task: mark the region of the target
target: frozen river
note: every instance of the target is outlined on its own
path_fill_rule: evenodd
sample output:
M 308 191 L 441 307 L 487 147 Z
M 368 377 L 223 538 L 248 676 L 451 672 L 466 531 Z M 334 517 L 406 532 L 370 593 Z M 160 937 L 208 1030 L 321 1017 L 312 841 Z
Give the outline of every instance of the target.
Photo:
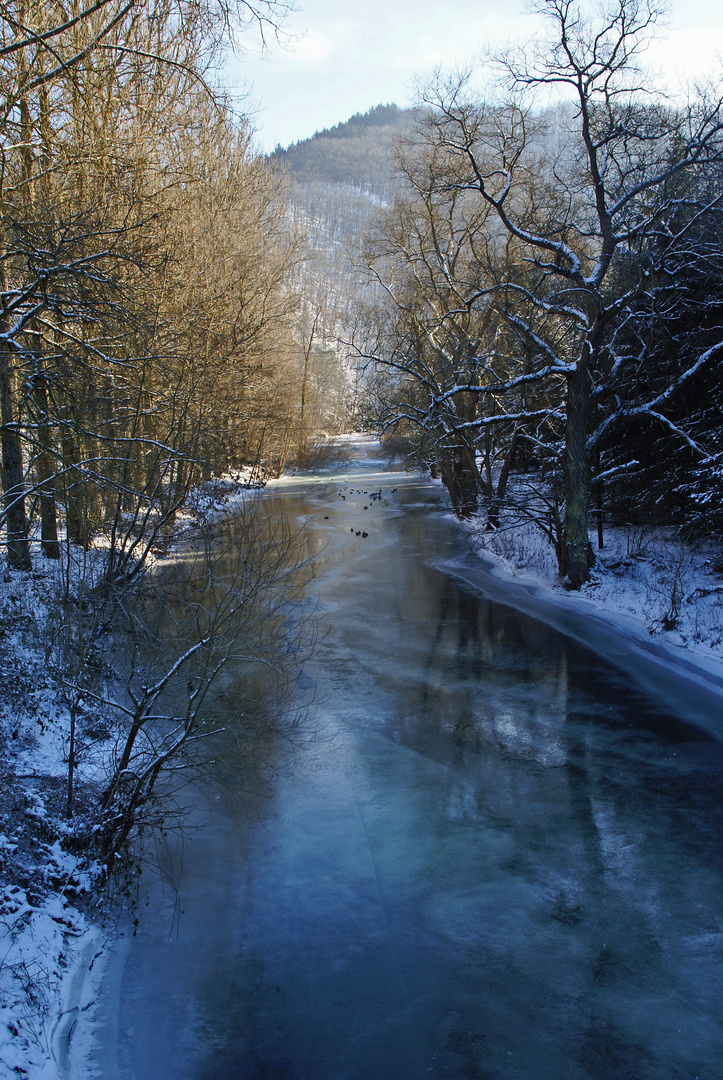
M 438 488 L 413 477 L 385 472 L 363 451 L 358 461 L 336 477 L 289 481 L 274 489 L 292 520 L 304 521 L 320 553 L 311 587 L 323 636 L 305 677 L 315 688 L 311 738 L 289 750 L 269 791 L 247 812 L 220 796 L 207 828 L 186 843 L 180 892 L 155 896 L 109 966 L 95 1062 L 101 1080 L 719 1080 L 723 1073 L 723 747 L 697 723 L 708 706 L 683 686 L 668 712 L 631 676 L 545 623 L 483 596 L 473 572 L 464 573 L 464 532 L 437 510 Z

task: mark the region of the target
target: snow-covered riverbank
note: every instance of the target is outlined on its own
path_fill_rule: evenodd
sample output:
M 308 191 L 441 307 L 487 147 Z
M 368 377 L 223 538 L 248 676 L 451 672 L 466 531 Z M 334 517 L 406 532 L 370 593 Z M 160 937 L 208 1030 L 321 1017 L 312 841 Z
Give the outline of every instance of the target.
M 718 541 L 688 546 L 666 530 L 623 527 L 606 527 L 603 550 L 596 550 L 596 563 L 588 583 L 577 592 L 565 588 L 558 576 L 554 552 L 540 530 L 530 523 L 488 532 L 484 514 L 460 524 L 471 538 L 469 557 L 445 567 L 490 597 L 528 614 L 571 636 L 634 677 L 647 692 L 723 741 L 723 552 Z M 596 537 L 591 530 L 591 540 L 596 549 Z
M 77 702 L 84 746 L 75 775 L 75 819 L 66 819 L 67 799 L 69 708 L 59 673 L 50 659 L 59 628 L 59 599 L 69 579 L 82 575 L 88 584 L 102 572 L 104 549 L 101 541 L 86 553 L 65 548 L 61 562 L 49 561 L 38 554 L 31 574 L 6 570 L 0 578 L 0 1080 L 21 1076 L 34 1080 L 73 1080 L 86 1075 L 84 1062 L 89 1050 L 89 1023 L 76 1023 L 91 1018 L 109 943 L 118 932 L 118 920 L 129 921 L 107 895 L 100 867 L 87 859 L 77 838 L 88 798 L 97 793 L 105 741 L 110 733 L 106 717 L 89 701 Z M 153 553 L 151 559 L 163 564 L 178 546 L 193 536 L 200 522 L 223 517 L 261 486 L 248 470 L 202 485 L 192 493 L 186 512 L 178 518 L 171 546 Z M 112 672 L 118 661 L 112 635 L 104 633 L 93 644 L 100 662 Z
M 723 661 L 723 548 L 719 542 L 709 541 L 696 546 L 685 544 L 669 530 L 626 526 L 609 527 L 605 529 L 603 550 L 597 550 L 595 534 L 591 534 L 597 560 L 589 582 L 576 594 L 564 589 L 558 579 L 554 552 L 540 531 L 532 524 L 485 533 L 482 523 L 475 522 L 470 525 L 476 548 L 485 560 L 493 559 L 505 573 L 521 583 L 535 581 L 539 587 L 574 598 L 583 608 L 623 616 L 647 635 L 707 657 Z
M 63 815 L 67 769 L 67 710 L 58 685 L 46 665 L 48 625 L 57 585 L 57 566 L 40 561 L 32 575 L 7 572 L 0 584 L 0 672 L 3 693 L 0 702 L 1 775 L 0 816 L 0 1077 L 29 1077 L 35 1080 L 63 1080 L 70 1076 L 68 1052 L 77 1016 L 91 1005 L 102 959 L 104 936 L 96 917 L 93 866 L 73 850 L 73 828 Z

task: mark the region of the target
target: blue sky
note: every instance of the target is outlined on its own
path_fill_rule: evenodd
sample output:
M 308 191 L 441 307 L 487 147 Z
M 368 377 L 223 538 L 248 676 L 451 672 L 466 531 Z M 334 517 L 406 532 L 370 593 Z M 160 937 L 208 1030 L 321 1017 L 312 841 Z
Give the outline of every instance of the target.
M 369 0 L 356 4 L 342 0 L 302 0 L 286 22 L 287 39 L 282 46 L 270 40 L 267 55 L 263 57 L 251 37 L 246 37 L 247 51 L 229 61 L 224 78 L 243 102 L 242 108 L 253 113 L 259 143 L 265 151 L 303 138 L 380 103 L 394 102 L 402 106 L 413 102 L 415 80 L 429 75 L 435 67 L 464 67 L 478 59 L 485 46 L 532 38 L 539 23 L 524 0 Z M 705 72 L 722 69 L 715 59 L 723 57 L 723 3 L 719 0 L 671 0 L 667 25 L 649 51 L 650 64 L 663 74 L 663 83 L 672 88 Z

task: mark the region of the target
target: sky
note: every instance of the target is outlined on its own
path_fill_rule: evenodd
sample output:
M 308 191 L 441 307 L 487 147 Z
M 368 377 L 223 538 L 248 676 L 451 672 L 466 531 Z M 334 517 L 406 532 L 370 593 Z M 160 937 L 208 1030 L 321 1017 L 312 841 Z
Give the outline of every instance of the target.
M 251 112 L 259 146 L 267 152 L 278 143 L 285 146 L 382 103 L 413 104 L 416 83 L 437 68 L 450 69 L 465 67 L 478 61 L 486 47 L 502 46 L 511 40 L 531 40 L 541 22 L 530 11 L 527 0 L 362 0 L 298 0 L 297 9 L 285 20 L 285 40 L 278 44 L 271 34 L 265 56 L 251 33 L 244 36 L 245 51 L 228 60 L 224 78 L 245 112 Z M 664 84 L 672 90 L 706 72 L 723 71 L 723 3 L 719 0 L 669 0 L 667 22 L 648 52 L 651 65 L 662 75 Z

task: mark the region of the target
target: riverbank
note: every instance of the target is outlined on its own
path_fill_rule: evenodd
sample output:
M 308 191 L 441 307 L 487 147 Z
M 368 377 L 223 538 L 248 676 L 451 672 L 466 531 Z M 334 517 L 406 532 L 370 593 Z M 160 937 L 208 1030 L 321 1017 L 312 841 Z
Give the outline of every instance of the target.
M 709 540 L 696 545 L 685 543 L 669 529 L 627 526 L 605 527 L 603 549 L 598 549 L 595 533 L 590 534 L 596 558 L 589 582 L 576 593 L 566 590 L 560 582 L 553 550 L 540 531 L 530 523 L 487 532 L 483 520 L 474 520 L 469 526 L 477 550 L 484 559 L 495 561 L 501 571 L 522 583 L 531 581 L 553 593 L 576 597 L 584 608 L 622 617 L 645 634 L 699 655 L 723 662 L 723 547 L 719 541 Z
M 31 575 L 8 571 L 0 583 L 0 677 L 2 684 L 0 720 L 0 1077 L 22 1076 L 36 1080 L 65 1080 L 69 1075 L 68 1053 L 77 1017 L 91 1006 L 104 951 L 103 896 L 95 893 L 97 870 L 76 847 L 73 822 L 66 819 L 68 708 L 59 685 L 47 667 L 48 638 L 58 586 L 56 564 L 41 561 Z M 77 793 L 82 804 L 82 786 Z
M 458 523 L 471 539 L 468 557 L 443 567 L 489 597 L 525 613 L 573 638 L 633 677 L 663 707 L 676 707 L 678 713 L 723 742 L 723 546 L 713 539 L 696 545 L 683 543 L 671 530 L 627 526 L 605 527 L 604 547 L 598 550 L 595 530 L 589 533 L 597 557 L 588 584 L 573 592 L 560 581 L 553 548 L 533 522 L 510 524 L 502 513 L 500 529 L 489 531 L 485 513 Z M 442 481 L 435 481 L 444 496 Z
M 89 599 L 103 574 L 104 548 L 101 540 L 86 552 L 63 545 L 61 561 L 47 560 L 38 554 L 31 574 L 7 570 L 0 577 L 0 1078 L 22 1076 L 32 1080 L 72 1080 L 86 1073 L 85 1060 L 90 1051 L 90 1024 L 77 1022 L 92 1017 L 108 948 L 118 935 L 118 921 L 131 922 L 116 896 L 110 897 L 104 873 L 88 851 L 86 842 L 104 777 L 104 763 L 113 752 L 112 723 L 99 700 L 70 692 L 73 681 L 63 668 L 64 647 L 71 661 L 75 642 L 62 612 L 61 598 L 71 582 L 72 609 L 87 612 L 89 640 L 84 645 L 102 678 L 112 683 L 124 666 L 123 652 L 102 619 L 94 618 L 93 600 L 79 597 L 75 581 L 82 580 Z M 222 519 L 262 486 L 247 470 L 200 486 L 192 494 L 168 544 L 151 552 L 148 565 L 163 567 L 198 533 L 200 525 Z M 77 737 L 72 813 L 68 817 L 68 764 L 72 709 Z

